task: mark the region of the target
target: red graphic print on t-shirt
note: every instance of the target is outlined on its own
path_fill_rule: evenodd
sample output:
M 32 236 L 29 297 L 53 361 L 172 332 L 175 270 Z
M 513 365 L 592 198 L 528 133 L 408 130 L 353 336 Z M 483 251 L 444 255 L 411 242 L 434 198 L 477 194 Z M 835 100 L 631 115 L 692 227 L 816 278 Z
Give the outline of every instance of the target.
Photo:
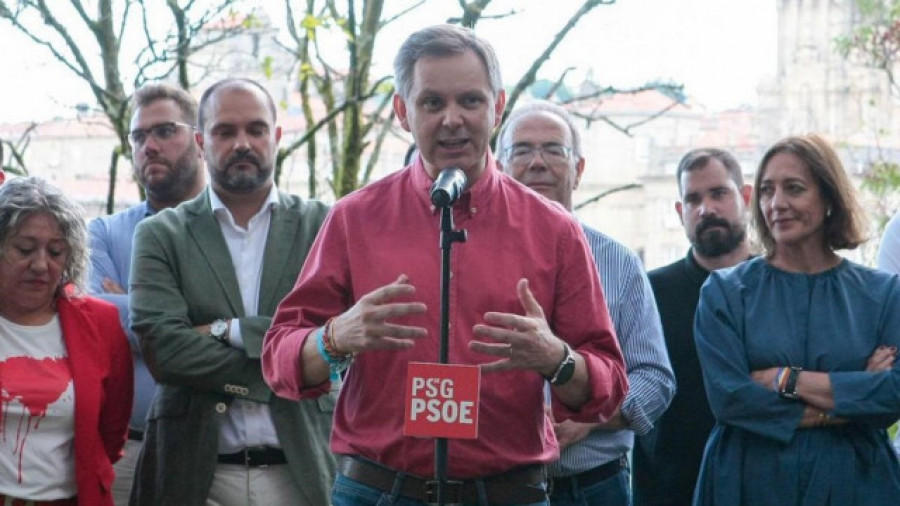
M 24 416 L 19 419 L 16 427 L 14 453 L 19 455 L 19 482 L 22 482 L 22 458 L 28 435 L 32 429 L 37 430 L 41 419 L 46 416 L 49 405 L 58 400 L 66 389 L 71 378 L 65 358 L 39 358 L 21 357 L 10 357 L 0 362 L 0 438 L 5 441 L 9 435 L 8 430 L 7 410 L 10 403 L 16 401 L 24 407 L 28 414 L 27 422 Z

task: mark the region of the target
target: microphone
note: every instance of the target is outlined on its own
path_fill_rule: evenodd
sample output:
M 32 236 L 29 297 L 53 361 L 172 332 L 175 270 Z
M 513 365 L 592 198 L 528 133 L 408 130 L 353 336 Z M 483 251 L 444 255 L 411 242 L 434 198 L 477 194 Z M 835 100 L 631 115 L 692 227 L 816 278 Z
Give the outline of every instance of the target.
M 450 206 L 457 201 L 463 192 L 467 183 L 466 177 L 463 171 L 456 167 L 449 167 L 442 170 L 431 187 L 430 194 L 432 204 L 437 207 L 445 207 Z

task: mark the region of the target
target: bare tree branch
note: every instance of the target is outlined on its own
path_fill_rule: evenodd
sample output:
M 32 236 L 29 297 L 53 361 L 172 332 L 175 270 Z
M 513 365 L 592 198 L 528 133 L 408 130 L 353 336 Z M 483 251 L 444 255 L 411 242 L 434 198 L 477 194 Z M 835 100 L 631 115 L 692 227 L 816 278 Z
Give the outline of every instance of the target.
M 632 183 L 610 189 L 600 193 L 574 206 L 574 210 L 579 210 L 612 194 L 619 192 L 637 188 L 641 188 L 642 184 Z
M 520 95 L 535 81 L 538 71 L 548 59 L 569 32 L 578 22 L 582 17 L 598 6 L 615 3 L 615 0 L 587 0 L 555 36 L 539 57 L 535 60 L 510 93 L 507 98 L 507 106 L 503 116 L 504 121 L 515 105 Z
M 548 99 L 554 95 L 558 89 L 562 87 L 562 86 L 566 77 L 570 71 L 574 70 L 574 67 L 568 67 L 562 72 L 560 76 L 557 80 L 548 90 L 544 97 L 546 99 Z
M 392 16 L 387 18 L 381 22 L 380 28 L 383 28 L 387 25 L 404 16 L 408 14 L 419 7 L 423 6 L 428 0 L 421 0 L 416 3 Z
M 471 2 L 467 2 L 464 0 L 458 0 L 460 6 L 463 10 L 463 15 L 459 22 L 461 26 L 468 28 L 474 28 L 479 19 L 481 19 L 484 9 L 490 4 L 491 0 L 475 0 Z
M 395 114 L 392 109 L 386 118 L 381 124 L 381 128 L 374 145 L 371 155 L 368 160 L 363 176 L 360 181 L 361 185 L 365 185 L 369 183 L 370 179 L 375 167 L 378 163 L 383 144 L 388 134 L 392 131 Z M 373 116 L 373 122 L 369 125 L 374 125 L 380 116 Z M 385 103 L 391 103 L 389 94 Z

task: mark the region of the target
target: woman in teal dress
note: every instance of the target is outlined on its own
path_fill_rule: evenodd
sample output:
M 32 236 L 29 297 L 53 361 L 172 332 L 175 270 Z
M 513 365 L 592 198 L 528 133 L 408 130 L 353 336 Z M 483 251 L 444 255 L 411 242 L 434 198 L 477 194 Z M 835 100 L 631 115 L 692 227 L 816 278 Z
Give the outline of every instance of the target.
M 695 339 L 710 402 L 717 423 L 709 438 L 694 498 L 694 505 L 811 506 L 900 505 L 900 467 L 885 430 L 900 417 L 900 363 L 894 361 L 900 344 L 900 283 L 897 276 L 869 269 L 838 256 L 834 251 L 854 248 L 863 242 L 862 215 L 852 185 L 834 151 L 823 139 L 811 135 L 780 140 L 763 157 L 756 177 L 753 204 L 754 221 L 765 255 L 726 270 L 713 272 L 702 290 L 695 321 Z

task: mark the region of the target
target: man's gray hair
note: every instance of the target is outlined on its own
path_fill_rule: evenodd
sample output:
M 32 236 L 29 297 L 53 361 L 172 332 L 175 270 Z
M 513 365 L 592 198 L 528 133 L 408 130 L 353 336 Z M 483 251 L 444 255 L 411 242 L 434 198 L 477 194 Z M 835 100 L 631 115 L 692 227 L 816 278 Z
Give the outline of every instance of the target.
M 573 117 L 569 111 L 558 105 L 545 100 L 537 100 L 525 104 L 513 110 L 507 118 L 502 127 L 497 138 L 496 154 L 498 158 L 505 157 L 504 153 L 512 144 L 509 138 L 519 120 L 530 115 L 540 113 L 548 113 L 557 116 L 567 125 L 572 139 L 572 151 L 576 162 L 583 159 L 582 141 L 579 129 L 575 126 Z
M 443 57 L 462 54 L 468 51 L 474 52 L 484 64 L 494 96 L 498 96 L 502 88 L 502 82 L 499 63 L 493 48 L 488 42 L 469 29 L 449 24 L 429 26 L 411 34 L 402 45 L 395 58 L 394 67 L 395 88 L 400 97 L 407 101 L 413 85 L 414 68 L 417 61 L 424 57 Z

